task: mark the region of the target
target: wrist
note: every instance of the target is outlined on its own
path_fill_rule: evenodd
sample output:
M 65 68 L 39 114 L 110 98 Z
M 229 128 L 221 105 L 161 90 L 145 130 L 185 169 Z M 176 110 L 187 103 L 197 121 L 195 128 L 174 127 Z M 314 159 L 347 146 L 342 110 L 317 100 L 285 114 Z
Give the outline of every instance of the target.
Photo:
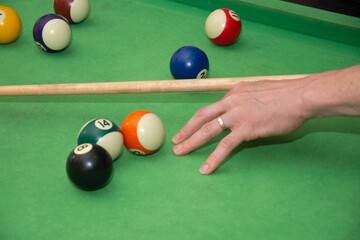
M 321 73 L 311 75 L 303 80 L 302 96 L 304 112 L 305 112 L 308 119 L 314 118 L 334 116 L 351 116 L 360 115 L 360 65 L 345 69 Z

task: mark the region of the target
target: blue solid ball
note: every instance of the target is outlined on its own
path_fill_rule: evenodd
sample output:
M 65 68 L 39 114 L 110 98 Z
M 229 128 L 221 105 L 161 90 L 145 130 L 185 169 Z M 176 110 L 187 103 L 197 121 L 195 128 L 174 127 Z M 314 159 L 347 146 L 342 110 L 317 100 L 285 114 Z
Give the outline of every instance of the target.
M 209 70 L 209 63 L 207 55 L 200 49 L 196 47 L 192 46 L 186 46 L 177 50 L 173 55 L 170 61 L 170 70 L 172 74 L 175 79 L 188 79 L 205 78 Z
M 54 14 L 47 14 L 38 19 L 35 24 L 33 28 L 33 36 L 36 44 L 43 50 L 47 52 L 58 52 L 63 50 L 70 44 L 71 38 L 71 29 L 67 20 L 60 15 Z

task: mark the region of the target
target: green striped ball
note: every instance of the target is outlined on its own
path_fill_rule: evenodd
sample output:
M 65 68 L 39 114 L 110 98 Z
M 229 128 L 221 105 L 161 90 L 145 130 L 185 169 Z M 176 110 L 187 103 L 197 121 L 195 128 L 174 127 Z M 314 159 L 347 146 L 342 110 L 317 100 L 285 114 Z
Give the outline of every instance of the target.
M 90 143 L 99 145 L 105 149 L 110 155 L 113 161 L 117 159 L 120 155 L 122 151 L 123 145 L 123 136 L 121 132 L 119 127 L 111 121 L 107 119 L 100 118 L 98 119 L 94 119 L 88 122 L 83 126 L 79 132 L 78 137 L 78 145 L 85 143 Z

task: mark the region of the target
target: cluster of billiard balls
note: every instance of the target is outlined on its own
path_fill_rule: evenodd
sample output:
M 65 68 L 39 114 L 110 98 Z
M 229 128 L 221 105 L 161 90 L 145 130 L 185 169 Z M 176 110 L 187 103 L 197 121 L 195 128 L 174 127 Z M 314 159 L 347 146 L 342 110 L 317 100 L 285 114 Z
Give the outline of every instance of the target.
M 172 74 L 175 79 L 197 79 L 206 77 L 209 70 L 209 61 L 207 55 L 199 48 L 192 46 L 186 46 L 177 50 L 173 55 L 170 61 L 170 69 Z M 229 45 L 235 42 L 240 34 L 242 26 L 241 20 L 237 13 L 229 9 L 222 8 L 214 11 L 209 15 L 205 23 L 205 32 L 208 38 L 214 43 L 218 45 Z
M 55 13 L 47 14 L 39 18 L 34 25 L 33 30 L 33 36 L 36 44 L 43 50 L 47 52 L 58 52 L 64 50 L 70 44 L 72 35 L 70 26 L 69 24 L 79 23 L 85 20 L 88 16 L 90 9 L 89 0 L 54 0 L 53 5 Z M 0 5 L 0 44 L 7 44 L 15 41 L 20 36 L 22 25 L 20 17 L 15 10 L 7 6 Z
M 33 30 L 33 36 L 36 44 L 43 50 L 47 52 L 58 52 L 67 48 L 71 40 L 71 29 L 69 24 L 79 23 L 85 20 L 88 16 L 90 9 L 89 0 L 54 0 L 54 10 L 56 14 L 48 14 L 41 17 L 36 21 Z M 175 79 L 194 79 L 206 77 L 209 70 L 209 61 L 207 55 L 199 48 L 192 46 L 186 46 L 177 50 L 172 56 L 170 62 L 170 69 L 171 73 Z M 205 32 L 208 38 L 214 43 L 218 45 L 229 45 L 235 42 L 240 34 L 242 26 L 241 20 L 237 13 L 229 9 L 223 8 L 214 11 L 209 15 L 205 23 Z M 12 9 L 8 7 L 0 5 L 0 44 L 4 44 L 12 42 L 16 40 L 20 34 L 21 30 L 21 21 L 19 15 Z
M 90 9 L 89 0 L 55 0 L 53 5 L 55 13 L 47 14 L 39 18 L 36 22 L 33 28 L 33 35 L 35 43 L 43 50 L 46 52 L 59 52 L 67 48 L 70 44 L 72 35 L 71 28 L 69 24 L 79 23 L 85 20 L 88 16 Z
M 153 153 L 160 149 L 165 139 L 165 131 L 164 126 L 161 120 L 155 113 L 145 110 L 139 110 L 128 115 L 123 121 L 120 128 L 113 122 L 107 119 L 94 119 L 86 123 L 79 132 L 77 140 L 78 146 L 69 154 L 66 164 L 66 169 L 68 177 L 73 184 L 80 189 L 89 191 L 99 189 L 105 186 L 111 181 L 113 173 L 113 162 L 119 158 L 123 151 L 123 144 L 132 153 L 136 155 L 148 155 Z

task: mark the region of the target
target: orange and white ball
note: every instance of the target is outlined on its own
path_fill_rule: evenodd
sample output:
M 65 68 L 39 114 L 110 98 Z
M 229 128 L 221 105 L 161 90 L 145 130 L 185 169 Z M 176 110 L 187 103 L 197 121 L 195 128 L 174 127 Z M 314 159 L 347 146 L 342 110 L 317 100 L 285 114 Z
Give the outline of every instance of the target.
M 208 17 L 205 23 L 205 31 L 208 38 L 214 43 L 218 45 L 229 45 L 235 42 L 239 36 L 241 31 L 242 25 L 241 20 L 238 14 L 232 10 L 224 8 L 218 9 L 212 12 Z
M 165 137 L 165 131 L 164 126 L 161 120 L 155 113 L 145 110 L 140 110 L 132 113 L 127 116 L 124 120 L 121 126 L 121 131 L 124 137 L 124 144 L 127 149 L 132 153 L 136 155 L 146 155 L 151 154 L 157 151 L 162 145 L 164 141 Z

